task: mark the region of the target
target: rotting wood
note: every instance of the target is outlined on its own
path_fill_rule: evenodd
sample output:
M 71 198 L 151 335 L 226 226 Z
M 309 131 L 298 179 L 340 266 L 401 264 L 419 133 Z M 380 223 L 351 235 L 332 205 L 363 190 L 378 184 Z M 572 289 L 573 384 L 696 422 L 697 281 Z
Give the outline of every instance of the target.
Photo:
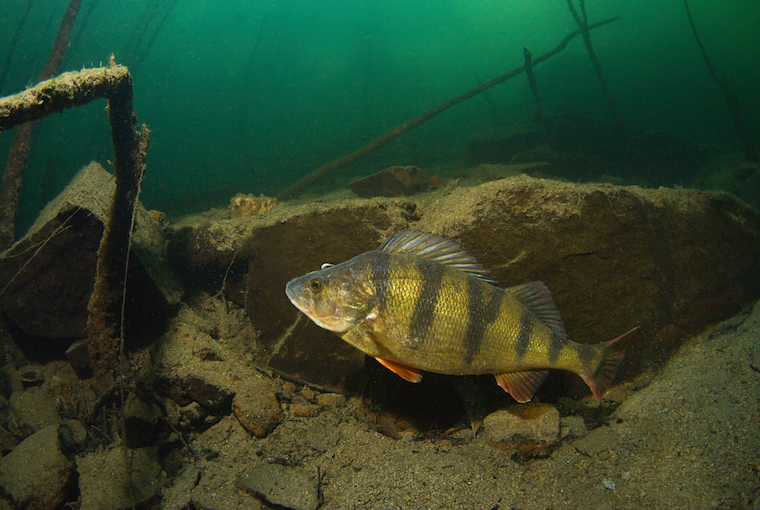
M 136 116 L 132 107 L 133 94 L 131 76 L 127 68 L 116 64 L 112 58 L 111 66 L 66 73 L 40 83 L 24 92 L 0 99 L 0 130 L 35 120 L 64 109 L 83 105 L 100 98 L 108 98 L 108 111 L 115 156 L 114 160 L 116 189 L 110 207 L 98 255 L 97 278 L 88 306 L 89 314 L 87 327 L 89 352 L 95 377 L 109 378 L 117 367 L 121 335 L 123 291 L 134 206 L 145 167 L 145 159 L 150 132 L 145 125 L 138 131 Z
M 524 72 L 526 68 L 525 63 L 492 79 L 472 89 L 430 109 L 418 116 L 392 129 L 362 148 L 342 158 L 324 165 L 290 185 L 277 196 L 278 200 L 284 200 L 297 197 L 307 188 L 314 183 L 330 174 L 359 160 L 394 140 L 407 131 L 422 124 L 455 105 L 479 94 Z M 583 33 L 616 21 L 620 17 L 616 16 L 587 26 L 584 30 L 579 29 L 569 33 L 555 48 L 531 60 L 533 67 L 562 51 L 573 38 Z

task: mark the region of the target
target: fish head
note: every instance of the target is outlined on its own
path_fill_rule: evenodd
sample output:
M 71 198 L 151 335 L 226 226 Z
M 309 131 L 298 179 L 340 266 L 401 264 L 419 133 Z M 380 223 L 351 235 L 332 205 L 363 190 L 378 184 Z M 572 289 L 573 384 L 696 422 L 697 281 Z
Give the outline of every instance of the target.
M 294 305 L 320 327 L 336 333 L 341 334 L 355 327 L 369 316 L 375 306 L 374 292 L 365 275 L 349 264 L 345 262 L 334 266 L 325 264 L 322 269 L 291 280 L 286 286 L 286 295 Z

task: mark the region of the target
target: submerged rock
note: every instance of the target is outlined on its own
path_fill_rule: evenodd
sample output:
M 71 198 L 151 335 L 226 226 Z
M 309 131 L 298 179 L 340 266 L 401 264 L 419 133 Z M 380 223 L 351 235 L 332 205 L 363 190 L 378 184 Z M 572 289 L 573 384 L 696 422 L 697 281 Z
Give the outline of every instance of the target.
M 278 401 L 270 385 L 263 381 L 252 379 L 242 384 L 233 401 L 233 411 L 240 424 L 249 432 L 260 438 L 264 437 L 279 424 L 284 417 Z
M 127 509 L 144 506 L 160 498 L 160 494 L 166 475 L 159 464 L 156 448 L 125 449 L 124 447 L 117 447 L 109 450 L 88 454 L 77 458 L 77 466 L 79 474 L 79 487 L 81 495 L 81 510 L 120 509 Z
M 262 466 L 240 475 L 237 482 L 239 487 L 259 495 L 266 499 L 269 503 L 293 510 L 315 510 L 319 504 L 318 489 L 316 483 L 301 469 L 273 464 Z
M 25 510 L 47 510 L 60 507 L 69 496 L 68 487 L 72 479 L 73 467 L 61 451 L 58 425 L 49 425 L 30 436 L 19 444 L 12 452 L 0 460 L 0 485 L 19 507 Z
M 382 196 L 389 197 L 413 195 L 430 191 L 442 187 L 444 183 L 440 178 L 429 175 L 419 168 L 412 166 L 393 166 L 366 177 L 354 181 L 349 184 L 350 190 L 360 197 L 377 197 Z
M 88 315 L 87 306 L 93 285 L 97 262 L 97 253 L 115 184 L 112 175 L 94 162 L 82 169 L 63 192 L 46 206 L 25 237 L 0 256 L 0 284 L 7 287 L 0 298 L 0 304 L 9 320 L 28 335 L 44 338 L 80 338 L 85 336 L 84 331 Z M 135 319 L 150 314 L 152 320 L 145 323 L 155 323 L 155 315 L 179 301 L 181 291 L 166 260 L 166 245 L 161 226 L 138 204 L 132 248 L 135 260 L 130 263 L 130 284 L 140 297 L 127 315 Z
M 483 422 L 487 443 L 492 446 L 509 450 L 516 450 L 519 457 L 524 460 L 530 458 L 543 457 L 549 454 L 558 443 L 560 432 L 560 419 L 558 409 L 550 404 L 536 403 L 529 403 L 524 405 L 513 407 L 507 410 L 499 410 L 486 416 Z
M 485 266 L 505 288 L 539 279 L 549 287 L 572 340 L 592 344 L 613 338 L 638 325 L 640 329 L 618 377 L 620 381 L 662 363 L 687 338 L 708 324 L 728 317 L 760 293 L 760 218 L 757 211 L 728 194 L 681 189 L 648 189 L 600 184 L 575 184 L 520 176 L 486 183 L 476 187 L 449 189 L 406 199 L 334 199 L 292 208 L 282 205 L 277 221 L 254 228 L 250 242 L 247 312 L 261 332 L 262 351 L 274 367 L 314 382 L 341 387 L 351 386 L 364 370 L 363 355 L 335 336 L 302 318 L 282 291 L 289 279 L 319 268 L 324 262 L 338 263 L 377 247 L 386 236 L 409 226 L 453 239 Z M 552 377 L 577 395 L 589 395 L 581 379 L 570 374 Z
M 51 425 L 58 425 L 62 421 L 58 413 L 54 400 L 47 394 L 35 386 L 24 391 L 13 393 L 9 401 L 8 418 L 8 427 L 11 432 L 18 437 L 23 438 L 28 436 Z

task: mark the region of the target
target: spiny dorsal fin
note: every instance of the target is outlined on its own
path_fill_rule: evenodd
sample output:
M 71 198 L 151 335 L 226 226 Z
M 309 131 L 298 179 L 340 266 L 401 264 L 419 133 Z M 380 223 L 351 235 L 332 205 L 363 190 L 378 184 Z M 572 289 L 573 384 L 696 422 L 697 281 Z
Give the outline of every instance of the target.
M 409 230 L 405 229 L 386 239 L 377 250 L 383 252 L 414 255 L 436 261 L 443 264 L 453 266 L 490 284 L 499 287 L 498 283 L 489 272 L 455 242 L 430 233 L 425 233 L 418 230 Z
M 536 281 L 504 289 L 511 294 L 552 331 L 564 339 L 568 338 L 560 313 L 555 304 L 548 288 L 541 281 Z

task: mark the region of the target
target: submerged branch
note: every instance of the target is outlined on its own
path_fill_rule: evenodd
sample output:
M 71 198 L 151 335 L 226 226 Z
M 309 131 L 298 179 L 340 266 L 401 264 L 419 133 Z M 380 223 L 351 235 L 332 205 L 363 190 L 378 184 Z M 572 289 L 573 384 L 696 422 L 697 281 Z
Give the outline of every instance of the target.
M 524 72 L 526 68 L 525 63 L 488 81 L 469 91 L 455 97 L 394 128 L 362 148 L 340 159 L 322 166 L 294 183 L 281 192 L 278 196 L 280 200 L 297 197 L 309 186 L 328 175 L 359 160 L 394 140 L 407 131 L 422 124 L 455 105 L 473 97 L 499 84 Z M 562 51 L 573 38 L 584 32 L 579 29 L 570 33 L 553 49 L 531 60 L 533 67 Z M 614 17 L 587 26 L 586 30 L 591 30 L 606 25 L 620 18 Z
M 89 314 L 87 326 L 88 344 L 92 367 L 96 377 L 109 377 L 116 370 L 119 352 L 120 326 L 123 321 L 123 287 L 125 283 L 128 253 L 131 237 L 134 207 L 145 168 L 145 160 L 150 132 L 145 125 L 138 131 L 136 116 L 132 107 L 133 92 L 131 76 L 127 68 L 111 62 L 111 66 L 65 73 L 40 83 L 18 94 L 0 99 L 0 130 L 8 129 L 16 125 L 33 121 L 64 109 L 83 105 L 100 98 L 107 98 L 112 140 L 115 156 L 114 160 L 116 188 L 110 207 L 98 253 L 97 278 L 88 306 Z

